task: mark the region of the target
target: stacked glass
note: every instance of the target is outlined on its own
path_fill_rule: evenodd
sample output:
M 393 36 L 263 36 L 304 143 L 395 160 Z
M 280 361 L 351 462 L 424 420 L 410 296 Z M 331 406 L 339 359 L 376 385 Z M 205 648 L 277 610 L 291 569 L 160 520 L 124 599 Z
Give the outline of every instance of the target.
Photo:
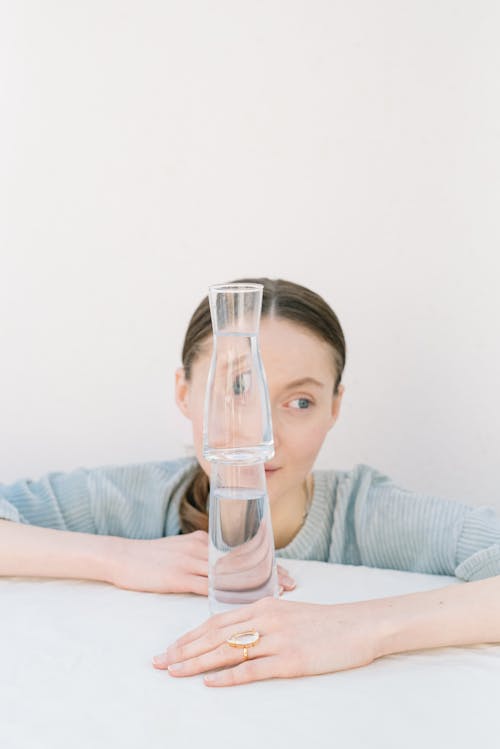
M 258 345 L 263 286 L 259 284 L 228 284 L 209 287 L 209 296 L 213 333 L 213 348 L 205 400 L 203 443 L 203 455 L 211 464 L 209 508 L 209 607 L 212 614 L 231 609 L 267 596 L 278 597 L 278 581 L 272 528 L 264 465 L 274 454 L 271 415 L 268 390 Z

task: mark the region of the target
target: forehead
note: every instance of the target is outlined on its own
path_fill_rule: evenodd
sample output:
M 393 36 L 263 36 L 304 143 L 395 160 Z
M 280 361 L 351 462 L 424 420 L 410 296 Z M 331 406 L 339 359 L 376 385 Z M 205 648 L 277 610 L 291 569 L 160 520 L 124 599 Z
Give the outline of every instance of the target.
M 284 384 L 289 381 L 306 377 L 314 377 L 326 383 L 334 378 L 333 352 L 330 345 L 303 326 L 295 322 L 278 318 L 265 317 L 261 322 L 260 331 L 260 349 L 264 366 L 267 376 L 278 379 Z
M 331 346 L 302 325 L 286 319 L 266 316 L 261 320 L 260 331 L 260 351 L 268 383 L 276 387 L 285 387 L 289 382 L 310 377 L 318 380 L 326 385 L 330 385 L 335 380 L 335 369 L 333 353 Z M 197 359 L 200 366 L 207 369 L 212 351 L 212 335 L 201 344 Z M 194 368 L 198 369 L 197 361 Z

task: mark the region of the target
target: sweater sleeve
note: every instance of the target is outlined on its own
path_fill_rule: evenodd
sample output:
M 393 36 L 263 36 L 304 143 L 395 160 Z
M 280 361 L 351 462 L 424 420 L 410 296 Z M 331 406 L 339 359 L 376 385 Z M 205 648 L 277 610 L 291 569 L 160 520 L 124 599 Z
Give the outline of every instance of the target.
M 23 480 L 10 485 L 0 485 L 0 518 L 18 522 L 58 529 L 135 538 L 155 538 L 165 536 L 167 511 L 173 492 L 189 466 L 185 460 L 166 462 L 154 462 L 121 466 L 112 466 L 90 469 L 80 468 L 68 473 L 50 473 L 38 480 Z
M 38 480 L 24 479 L 9 485 L 0 484 L 0 519 L 7 519 L 12 521 L 64 530 L 97 532 L 91 515 L 90 504 L 91 500 L 88 483 L 88 470 L 78 469 L 69 473 L 49 473 Z
M 471 507 L 456 501 L 443 499 L 402 489 L 386 476 L 366 465 L 361 465 L 344 474 L 338 485 L 328 561 L 445 575 L 453 575 L 468 582 L 500 574 L 500 518 L 490 507 Z

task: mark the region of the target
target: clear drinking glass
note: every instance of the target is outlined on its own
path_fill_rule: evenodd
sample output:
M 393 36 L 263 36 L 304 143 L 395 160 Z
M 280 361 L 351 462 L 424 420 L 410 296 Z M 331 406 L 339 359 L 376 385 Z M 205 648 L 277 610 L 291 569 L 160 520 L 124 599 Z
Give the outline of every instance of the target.
M 271 415 L 268 391 L 258 345 L 263 285 L 242 283 L 211 286 L 209 292 L 213 332 L 213 352 L 206 390 L 203 441 L 203 456 L 211 462 L 209 510 L 209 607 L 212 614 L 256 601 L 265 596 L 278 597 L 278 583 L 273 534 L 266 484 L 264 462 L 274 455 Z
M 233 463 L 212 462 L 211 471 L 209 509 L 209 609 L 212 614 L 224 612 L 267 596 L 278 597 L 279 591 L 273 533 L 267 492 L 264 466 L 263 462 L 246 465 Z
M 239 284 L 209 286 L 209 295 L 213 332 L 213 353 L 207 383 L 204 419 L 203 456 L 210 461 L 251 462 L 266 461 L 274 456 L 271 414 L 267 386 L 258 345 L 258 338 L 263 286 L 259 284 Z

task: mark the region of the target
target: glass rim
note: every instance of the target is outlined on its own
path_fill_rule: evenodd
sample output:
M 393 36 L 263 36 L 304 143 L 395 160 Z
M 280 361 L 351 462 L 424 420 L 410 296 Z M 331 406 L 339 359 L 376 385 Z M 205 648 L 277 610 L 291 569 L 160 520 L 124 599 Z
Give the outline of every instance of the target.
M 263 284 L 253 283 L 229 283 L 225 284 L 217 284 L 209 286 L 209 291 L 212 292 L 232 293 L 251 292 L 255 292 L 261 290 L 264 288 Z

